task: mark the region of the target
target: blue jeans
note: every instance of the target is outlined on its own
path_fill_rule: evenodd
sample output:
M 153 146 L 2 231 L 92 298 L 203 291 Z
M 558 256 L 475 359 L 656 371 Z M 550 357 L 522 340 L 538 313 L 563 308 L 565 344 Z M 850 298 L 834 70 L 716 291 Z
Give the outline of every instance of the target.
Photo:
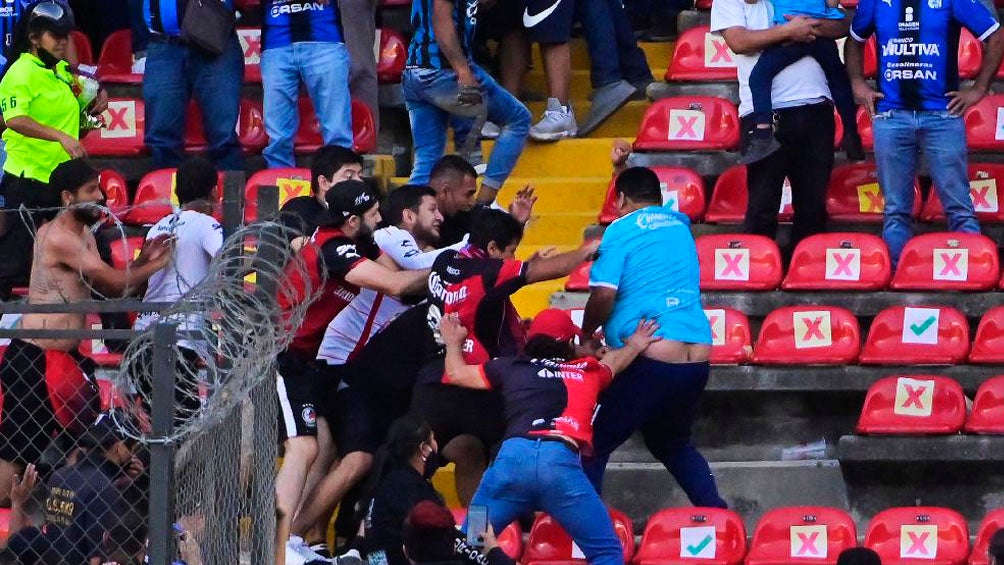
M 641 431 L 647 448 L 670 472 L 695 506 L 727 508 L 727 504 L 719 495 L 715 481 L 707 461 L 697 450 L 691 440 L 691 430 L 710 372 L 709 363 L 665 363 L 639 356 L 598 398 L 599 409 L 594 420 L 594 455 L 583 461 L 583 468 L 597 491 L 601 490 L 605 467 L 612 452 L 630 438 L 637 429 Z
M 242 50 L 235 33 L 224 53 L 216 57 L 209 57 L 196 49 L 154 37 L 148 43 L 146 70 L 143 80 L 143 96 L 145 104 L 145 143 L 151 151 L 153 168 L 177 167 L 183 157 L 186 109 L 193 95 L 201 111 L 207 146 L 207 157 L 223 170 L 243 170 L 243 158 L 236 131 L 244 69 Z
M 347 88 L 350 64 L 348 52 L 343 43 L 321 42 L 300 42 L 286 46 L 266 49 L 261 56 L 265 128 L 270 141 L 263 153 L 269 168 L 295 167 L 293 141 L 298 129 L 300 116 L 298 110 L 299 86 L 301 79 L 311 99 L 320 125 L 324 144 L 351 148 L 353 141 L 350 94 Z
M 883 237 L 889 248 L 894 267 L 907 242 L 913 235 L 914 180 L 918 166 L 918 155 L 922 150 L 929 165 L 931 177 L 944 210 L 950 231 L 979 233 L 980 229 L 969 192 L 965 127 L 963 118 L 944 111 L 925 111 L 891 110 L 875 114 L 873 121 L 874 147 L 878 179 L 885 199 Z
M 560 442 L 521 438 L 511 438 L 504 441 L 493 463 L 486 471 L 470 505 L 485 505 L 494 531 L 500 532 L 518 517 L 536 510 L 542 510 L 553 516 L 582 550 L 588 563 L 595 565 L 619 565 L 624 563 L 623 550 L 605 506 L 582 470 L 578 454 Z
M 633 84 L 652 81 L 652 75 L 645 55 L 638 45 L 628 16 L 620 0 L 585 0 L 576 3 L 577 18 L 581 23 L 591 62 L 591 85 L 596 89 L 624 80 Z
M 409 184 L 428 184 L 429 176 L 434 165 L 444 154 L 446 141 L 446 131 L 452 117 L 458 115 L 457 100 L 458 84 L 456 74 L 451 70 L 407 68 L 402 77 L 403 95 L 409 114 L 415 147 L 415 157 Z M 512 172 L 525 145 L 532 117 L 526 106 L 500 86 L 491 76 L 478 66 L 472 64 L 472 69 L 481 86 L 487 110 L 487 119 L 501 127 L 501 131 L 488 162 L 482 185 L 499 190 Z

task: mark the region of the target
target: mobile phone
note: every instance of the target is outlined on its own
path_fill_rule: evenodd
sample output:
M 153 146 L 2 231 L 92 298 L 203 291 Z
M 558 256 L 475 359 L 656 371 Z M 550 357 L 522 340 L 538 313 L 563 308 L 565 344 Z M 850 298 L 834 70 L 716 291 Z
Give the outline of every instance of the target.
M 488 520 L 488 510 L 486 506 L 474 505 L 469 507 L 467 517 L 467 541 L 468 545 L 478 548 L 484 548 L 484 543 L 483 535 L 487 532 Z

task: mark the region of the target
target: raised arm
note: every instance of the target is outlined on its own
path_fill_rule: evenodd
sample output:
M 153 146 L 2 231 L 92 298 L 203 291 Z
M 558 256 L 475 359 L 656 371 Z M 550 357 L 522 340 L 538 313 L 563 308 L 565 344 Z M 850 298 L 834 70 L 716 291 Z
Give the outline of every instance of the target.
M 636 328 L 635 332 L 624 341 L 624 346 L 607 352 L 599 362 L 609 367 L 615 376 L 625 369 L 640 354 L 645 351 L 650 344 L 663 339 L 654 335 L 659 326 L 655 321 L 642 319 Z
M 450 314 L 442 317 L 440 321 L 440 332 L 446 347 L 445 366 L 447 384 L 476 389 L 490 389 L 488 382 L 483 376 L 481 367 L 467 364 L 463 356 L 463 346 L 467 339 L 468 331 L 461 323 L 456 314 Z
M 364 260 L 348 272 L 345 276 L 346 281 L 357 286 L 374 290 L 386 294 L 397 296 L 419 292 L 425 288 L 430 271 L 429 269 L 398 271 L 392 270 L 374 261 Z
M 568 275 L 579 265 L 591 258 L 599 247 L 600 240 L 591 240 L 586 242 L 578 249 L 548 257 L 530 260 L 527 265 L 526 278 L 528 284 L 560 278 Z
M 109 295 L 130 295 L 154 274 L 168 264 L 172 256 L 174 240 L 165 234 L 146 241 L 140 254 L 125 270 L 115 269 L 103 261 L 94 247 L 84 244 L 81 240 L 50 232 L 49 249 L 54 259 L 68 268 L 79 272 L 98 289 Z

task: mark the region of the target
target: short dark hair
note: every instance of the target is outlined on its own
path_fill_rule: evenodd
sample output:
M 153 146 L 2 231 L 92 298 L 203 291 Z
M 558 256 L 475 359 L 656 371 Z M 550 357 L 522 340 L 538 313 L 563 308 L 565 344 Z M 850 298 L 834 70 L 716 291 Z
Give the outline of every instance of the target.
M 537 359 L 555 359 L 568 360 L 573 357 L 573 351 L 571 346 L 568 341 L 562 341 L 546 335 L 538 334 L 528 339 L 524 349 L 525 355 Z
M 869 548 L 863 547 L 854 547 L 845 550 L 840 553 L 837 560 L 837 565 L 881 565 L 881 559 L 877 552 Z
M 476 213 L 472 222 L 469 242 L 482 250 L 487 250 L 489 243 L 494 242 L 501 250 L 512 244 L 521 240 L 524 234 L 523 227 L 521 223 L 506 212 L 494 209 L 486 209 Z
M 317 150 L 314 154 L 311 164 L 311 192 L 317 194 L 319 190 L 317 179 L 320 175 L 329 178 L 346 165 L 353 164 L 364 165 L 363 157 L 352 150 L 341 146 L 333 145 L 326 145 Z
M 60 202 L 59 192 L 65 191 L 76 193 L 82 186 L 99 177 L 99 172 L 94 168 L 83 158 L 75 158 L 63 162 L 56 166 L 50 175 L 48 184 L 53 194 L 54 203 Z
M 429 178 L 431 182 L 445 175 L 453 175 L 461 177 L 468 176 L 473 178 L 477 178 L 477 173 L 474 167 L 466 160 L 458 155 L 445 155 L 436 162 L 431 170 Z
M 403 214 L 404 210 L 411 210 L 416 213 L 422 201 L 422 197 L 429 196 L 435 199 L 436 195 L 435 190 L 430 187 L 422 185 L 404 185 L 391 191 L 388 196 L 382 207 L 381 214 L 385 222 L 389 225 L 399 225 L 403 220 Z
M 636 203 L 645 203 L 662 204 L 661 184 L 655 172 L 646 167 L 631 167 L 620 173 L 615 182 L 615 188 L 616 192 L 624 195 Z
M 426 563 L 451 561 L 455 559 L 455 522 L 451 512 L 443 506 L 434 502 L 426 500 L 415 505 L 408 514 L 403 525 L 403 545 L 408 558 L 414 563 Z
M 988 553 L 991 558 L 994 559 L 997 565 L 1004 565 L 1004 527 L 994 532 L 991 536 L 988 545 Z
M 209 200 L 213 189 L 218 184 L 218 172 L 213 162 L 201 157 L 188 157 L 181 161 L 177 168 L 175 185 L 176 184 L 175 192 L 179 203 L 183 205 L 196 200 Z

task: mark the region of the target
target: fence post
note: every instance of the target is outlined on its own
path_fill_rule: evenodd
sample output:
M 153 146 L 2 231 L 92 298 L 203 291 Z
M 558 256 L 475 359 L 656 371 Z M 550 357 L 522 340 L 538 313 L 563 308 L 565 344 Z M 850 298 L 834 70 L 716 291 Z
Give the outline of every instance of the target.
M 166 441 L 156 441 L 149 446 L 151 454 L 149 515 L 148 530 L 150 564 L 155 565 L 170 565 L 176 550 L 173 528 L 174 512 L 174 490 L 173 486 L 174 464 L 174 446 Z M 153 434 L 155 438 L 168 438 L 172 433 L 174 413 L 175 369 L 175 347 L 177 326 L 171 323 L 159 322 L 154 326 L 153 337 L 152 397 L 151 404 Z

